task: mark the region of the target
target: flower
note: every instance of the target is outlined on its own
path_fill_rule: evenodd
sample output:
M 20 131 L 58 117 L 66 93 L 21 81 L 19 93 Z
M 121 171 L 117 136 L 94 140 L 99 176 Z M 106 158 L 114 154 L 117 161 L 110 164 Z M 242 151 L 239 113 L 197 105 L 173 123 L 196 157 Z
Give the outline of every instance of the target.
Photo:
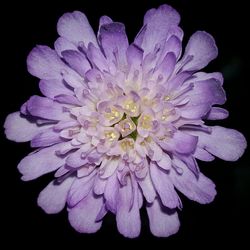
M 156 9 L 149 10 L 144 17 L 144 25 L 132 44 L 128 42 L 124 25 L 105 16 L 101 17 L 97 38 L 83 13 L 76 11 L 64 14 L 58 21 L 57 29 L 60 36 L 55 43 L 55 50 L 45 46 L 36 46 L 30 53 L 27 60 L 28 72 L 41 79 L 38 85 L 44 97 L 34 95 L 22 106 L 20 111 L 9 115 L 4 125 L 7 138 L 17 142 L 31 141 L 31 147 L 38 148 L 22 160 L 18 166 L 24 181 L 33 180 L 47 173 L 55 171 L 55 178 L 38 196 L 38 205 L 48 213 L 58 213 L 67 205 L 70 223 L 78 232 L 93 233 L 100 229 L 104 217 L 107 212 L 115 214 L 119 232 L 127 237 L 133 238 L 140 234 L 141 224 L 139 211 L 145 201 L 151 231 L 155 236 L 166 237 L 177 232 L 179 228 L 177 210 L 183 208 L 177 191 L 181 192 L 190 199 L 203 204 L 212 202 L 216 194 L 214 183 L 200 172 L 196 159 L 204 161 L 212 161 L 216 157 L 229 161 L 236 161 L 243 153 L 246 147 L 246 140 L 239 131 L 218 126 L 207 126 L 204 121 L 224 119 L 228 116 L 228 111 L 217 106 L 224 104 L 226 99 L 222 84 L 224 79 L 220 73 L 206 73 L 199 71 L 218 55 L 213 36 L 203 31 L 197 31 L 190 38 L 182 56 L 182 44 L 183 32 L 179 26 L 180 16 L 173 8 L 167 5 L 163 5 Z

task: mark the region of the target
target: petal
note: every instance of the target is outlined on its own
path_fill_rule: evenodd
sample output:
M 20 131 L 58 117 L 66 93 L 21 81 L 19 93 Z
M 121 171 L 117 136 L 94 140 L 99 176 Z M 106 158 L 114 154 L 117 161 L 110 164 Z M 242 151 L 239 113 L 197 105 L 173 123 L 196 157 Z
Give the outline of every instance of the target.
M 149 144 L 148 142 L 148 145 L 150 149 L 150 154 L 149 156 L 152 161 L 159 161 L 162 157 L 163 152 L 161 147 L 156 143 L 152 140 Z
M 157 161 L 157 165 L 163 169 L 165 170 L 169 170 L 171 167 L 171 159 L 168 154 L 164 152 L 162 155 L 162 157 L 160 161 Z
M 66 143 L 61 143 L 53 146 L 42 149 L 39 151 L 31 154 L 22 159 L 20 163 L 18 165 L 18 169 L 23 176 L 22 175 L 22 180 L 26 181 L 30 180 L 35 179 L 40 176 L 53 171 L 64 165 L 65 161 L 65 159 L 60 157 L 56 155 L 56 151 L 61 149 L 60 148 Z
M 164 46 L 157 62 L 157 64 L 160 64 L 163 60 L 165 56 L 169 53 L 173 53 L 175 56 L 175 61 L 179 61 L 178 60 L 181 54 L 182 49 L 182 45 L 181 41 L 177 36 L 173 35 L 165 42 Z
M 73 69 L 82 76 L 85 76 L 85 74 L 91 67 L 87 59 L 84 55 L 84 54 L 74 50 L 66 50 L 62 52 L 62 55 L 64 59 L 70 66 Z
M 58 34 L 63 37 L 75 44 L 77 47 L 81 41 L 82 42 L 84 43 L 85 47 L 87 47 L 90 42 L 91 42 L 96 45 L 97 45 L 96 37 L 88 21 L 87 17 L 83 13 L 78 11 L 75 11 L 71 13 L 66 13 L 58 20 L 57 27 Z
M 71 94 L 70 95 L 66 94 L 60 94 L 56 96 L 55 95 L 54 100 L 57 101 L 59 103 L 63 104 L 67 104 L 77 106 L 81 106 L 82 104 L 76 97 Z
M 239 132 L 233 129 L 224 128 L 219 126 L 213 126 L 209 128 L 213 129 L 212 130 L 211 134 L 206 133 L 201 131 L 190 131 L 190 133 L 197 135 L 199 138 L 199 146 L 202 147 L 210 153 L 224 160 L 229 161 L 235 161 L 239 159 L 243 154 L 246 148 L 247 144 L 245 137 Z
M 120 158 L 121 157 L 113 157 L 112 159 L 108 160 L 107 164 L 104 167 L 103 171 L 100 175 L 100 178 L 105 179 L 110 177 L 116 170 L 121 161 Z
M 24 116 L 19 113 L 21 112 L 16 112 L 9 114 L 6 118 L 4 125 L 5 130 L 5 134 L 8 139 L 17 142 L 24 142 L 29 141 L 42 131 L 47 129 L 48 128 L 52 126 L 50 125 L 45 125 L 39 126 L 33 121 L 28 119 Z
M 82 154 L 88 151 L 91 147 L 92 146 L 88 143 L 86 143 L 78 150 L 70 155 L 68 157 L 66 160 L 67 165 L 74 168 L 77 168 L 84 165 L 88 163 L 88 161 L 86 157 L 84 158 L 82 158 Z
M 226 110 L 222 108 L 216 107 L 212 107 L 212 108 L 208 114 L 207 115 L 206 119 L 211 120 L 218 120 L 225 119 L 229 116 L 229 112 Z
M 144 50 L 144 54 L 146 55 L 154 50 L 155 46 L 159 44 L 163 45 L 168 35 L 168 33 L 171 27 L 174 27 L 178 25 L 180 21 L 180 17 L 178 13 L 171 7 L 167 5 L 162 5 L 157 9 L 152 9 L 148 11 L 147 12 L 144 17 L 144 26 L 146 26 L 146 30 L 142 33 L 143 39 L 139 37 L 136 38 L 135 43 L 136 43 Z M 140 40 L 142 40 L 142 43 L 140 43 Z
M 191 170 L 196 177 L 197 178 L 199 178 L 199 174 L 200 172 L 199 167 L 197 163 L 197 162 L 193 156 L 189 156 L 179 155 L 179 159 L 183 161 L 181 162 L 184 162 L 188 168 L 190 170 Z
M 138 187 L 136 181 L 135 184 L 136 184 L 132 189 L 132 182 L 128 176 L 127 178 L 127 184 L 119 188 L 119 198 L 117 202 L 117 211 L 116 216 L 117 226 L 120 233 L 126 237 L 131 238 L 139 237 L 141 226 L 138 199 Z M 133 195 L 134 199 L 132 208 L 130 208 L 130 202 Z M 131 193 L 134 192 L 134 195 Z
M 68 218 L 71 225 L 75 230 L 81 233 L 93 233 L 99 230 L 103 222 L 99 221 L 95 221 L 103 205 L 103 198 L 99 196 L 100 197 L 96 196 L 91 192 L 88 196 L 76 205 L 76 206 L 69 210 Z
M 225 93 L 220 83 L 220 82 L 215 79 L 209 79 L 202 81 L 194 82 L 193 89 L 186 94 L 190 100 L 189 101 L 188 103 L 181 108 L 181 114 L 183 117 L 191 119 L 195 119 L 203 117 L 209 111 L 210 111 L 212 105 L 216 104 L 220 104 L 220 105 L 225 103 L 226 99 Z
M 180 225 L 177 212 L 175 210 L 171 210 L 162 206 L 162 205 L 158 199 L 157 199 L 151 204 L 147 204 L 147 206 L 146 207 L 149 219 L 150 229 L 153 235 L 157 236 L 158 237 L 167 237 L 178 232 Z
M 62 120 L 69 119 L 70 116 L 68 112 L 64 112 L 63 107 L 63 105 L 53 101 L 54 100 L 49 99 L 45 97 L 36 96 L 32 96 L 28 101 L 27 106 L 28 111 L 34 116 L 35 116 L 47 119 L 56 120 Z
M 223 85 L 224 79 L 222 73 L 218 72 L 208 73 L 202 72 L 198 72 L 194 74 L 192 74 L 192 77 L 196 78 L 195 79 L 195 81 L 202 81 L 207 80 L 212 78 L 215 79 L 220 82 L 221 85 Z M 188 81 L 193 81 L 193 78 L 192 78 Z
M 119 187 L 119 184 L 118 179 L 116 173 L 109 178 L 108 178 L 104 193 L 105 201 L 106 199 L 106 204 L 108 208 L 111 212 L 116 213 L 117 203 Z
M 49 128 L 38 134 L 31 140 L 31 147 L 43 147 L 50 146 L 54 144 L 59 143 L 64 141 L 59 135 L 59 133 L 54 131 L 53 128 Z
M 194 157 L 200 160 L 205 161 L 212 161 L 216 158 L 215 157 L 202 148 L 198 147 L 197 147 L 195 152 L 194 153 Z
M 68 69 L 67 67 L 62 61 L 55 51 L 50 48 L 46 46 L 40 46 L 40 45 L 36 47 L 29 53 L 27 60 L 27 65 L 29 73 L 41 79 L 61 79 L 61 72 Z
M 93 188 L 94 183 L 95 179 L 95 172 L 93 172 L 93 173 L 85 177 L 80 178 L 76 178 L 73 183 L 68 194 L 67 202 L 69 207 L 73 207 L 77 205 L 80 201 L 86 197 Z
M 73 43 L 62 37 L 60 37 L 55 41 L 54 46 L 56 51 L 59 56 L 62 56 L 62 51 L 69 50 L 76 50 L 76 51 L 78 50 L 76 45 L 73 44 Z
M 169 175 L 172 182 L 176 188 L 177 189 L 190 199 L 200 203 L 205 204 L 209 203 L 213 201 L 216 194 L 215 186 L 213 182 L 201 173 L 200 172 L 198 178 L 191 172 L 183 162 L 175 158 L 174 160 L 174 164 L 183 170 L 181 174 L 176 173 L 176 171 L 170 171 L 170 175 Z
M 144 196 L 147 201 L 147 202 L 152 203 L 154 200 L 156 196 L 156 192 L 152 182 L 150 174 L 148 173 L 144 179 L 140 180 L 138 180 L 138 184 L 139 184 L 142 190 Z
M 108 24 L 113 22 L 113 21 L 110 17 L 106 16 L 101 16 L 99 22 L 99 28 L 103 25 Z
M 102 195 L 104 193 L 107 181 L 107 180 L 99 178 L 100 177 L 96 177 L 94 185 L 94 193 L 98 195 Z
M 116 62 L 116 63 L 119 68 L 123 68 L 127 63 L 126 58 L 126 53 L 128 46 L 128 41 L 125 30 L 125 26 L 121 23 L 109 23 L 111 24 L 106 24 L 102 26 L 101 25 L 100 32 L 100 37 L 99 35 L 100 42 L 108 61 L 109 61 L 110 65 L 112 61 Z
M 154 186 L 158 193 L 164 206 L 168 207 L 169 208 L 175 208 L 179 206 L 179 198 L 170 179 L 168 174 L 160 169 L 159 169 L 157 165 L 151 162 L 150 167 L 150 173 Z
M 131 65 L 129 66 L 137 69 L 140 69 L 143 57 L 143 50 L 135 44 L 131 44 L 128 48 L 126 54 L 127 52 L 127 57 L 128 65 Z
M 176 62 L 176 58 L 173 52 L 168 52 L 170 53 L 167 53 L 163 60 L 155 70 L 154 75 L 161 76 L 163 82 L 167 81 L 171 76 L 175 68 Z
M 107 61 L 100 49 L 96 47 L 91 43 L 90 43 L 88 47 L 87 55 L 90 61 L 101 71 L 109 71 L 109 67 L 108 66 Z
M 52 99 L 54 99 L 54 97 L 61 94 L 72 95 L 73 95 L 73 93 L 63 82 L 63 80 L 56 79 L 52 79 L 50 80 L 42 80 L 39 82 L 39 86 L 40 90 L 44 96 L 48 97 Z
M 185 61 L 188 57 L 192 57 L 192 59 L 187 62 L 182 68 L 182 71 L 191 71 L 195 70 L 196 71 L 201 69 L 208 65 L 209 62 L 217 57 L 218 53 L 218 50 L 213 37 L 209 34 L 203 31 L 196 31 L 190 38 L 186 47 L 185 52 L 183 56 L 182 61 Z
M 50 182 L 48 186 L 40 192 L 38 199 L 38 204 L 45 212 L 49 214 L 53 214 L 58 213 L 64 208 L 69 190 L 74 178 L 69 177 L 62 182 L 58 183 L 55 181 Z
M 190 134 L 188 134 L 179 130 L 177 130 L 173 135 L 173 137 L 168 139 L 167 138 L 166 144 L 164 141 L 163 143 L 159 142 L 165 150 L 169 150 L 182 154 L 187 154 L 187 155 L 192 153 L 195 151 L 198 140 L 198 137 L 194 136 L 190 136 Z

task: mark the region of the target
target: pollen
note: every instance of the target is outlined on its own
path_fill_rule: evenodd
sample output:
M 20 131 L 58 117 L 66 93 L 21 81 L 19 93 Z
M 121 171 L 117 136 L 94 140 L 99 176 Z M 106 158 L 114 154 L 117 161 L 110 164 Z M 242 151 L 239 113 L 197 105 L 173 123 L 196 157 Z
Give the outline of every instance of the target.
M 132 100 L 128 100 L 126 101 L 125 101 L 124 105 L 124 109 L 126 113 L 132 117 L 135 116 L 137 116 L 139 112 L 139 105 Z
M 167 95 L 164 97 L 164 101 L 169 101 L 170 100 L 170 96 Z
M 144 115 L 142 118 L 141 123 L 141 127 L 144 129 L 150 129 L 152 126 L 152 117 L 148 115 Z
M 127 152 L 132 149 L 134 148 L 134 140 L 129 138 L 127 138 L 123 139 L 120 143 L 120 145 L 122 149 L 123 150 Z
M 117 134 L 113 131 L 106 131 L 105 133 L 105 137 L 108 141 L 112 142 L 117 139 Z
M 106 117 L 109 121 L 118 120 L 118 121 L 121 120 L 123 115 L 122 112 L 120 112 L 117 108 L 113 107 L 112 108 L 111 107 L 109 111 L 111 112 L 106 112 L 105 117 L 106 115 Z

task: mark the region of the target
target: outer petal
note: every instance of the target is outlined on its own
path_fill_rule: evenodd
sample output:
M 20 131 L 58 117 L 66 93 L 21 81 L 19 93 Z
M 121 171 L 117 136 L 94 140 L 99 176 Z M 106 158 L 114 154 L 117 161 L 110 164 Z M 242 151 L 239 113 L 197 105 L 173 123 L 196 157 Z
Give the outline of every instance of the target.
M 42 94 L 49 98 L 54 99 L 55 96 L 63 94 L 68 95 L 73 95 L 73 93 L 63 82 L 63 80 L 56 79 L 52 79 L 50 80 L 41 80 L 39 83 L 39 87 Z
M 174 189 L 174 187 L 167 173 L 160 170 L 156 164 L 151 163 L 150 166 L 150 172 L 151 176 L 154 186 L 158 193 L 164 206 L 168 207 L 169 208 L 174 208 L 178 207 L 179 203 L 179 199 L 177 194 Z
M 68 213 L 69 221 L 70 223 L 75 230 L 82 233 L 93 233 L 99 230 L 101 226 L 102 222 L 100 221 L 96 221 L 96 219 L 103 205 L 103 197 L 97 196 L 96 196 L 91 192 L 88 196 L 76 205 L 76 206 L 69 210 L 69 215 Z
M 194 85 L 193 89 L 186 94 L 190 101 L 185 105 L 181 109 L 181 115 L 186 118 L 193 119 L 201 118 L 202 117 L 206 115 L 208 111 L 210 111 L 212 105 L 216 104 L 220 104 L 220 105 L 225 103 L 226 99 L 225 93 L 219 81 L 215 79 L 207 79 L 209 80 L 199 81 L 194 83 Z
M 85 76 L 85 74 L 91 67 L 87 59 L 84 55 L 84 54 L 74 50 L 67 50 L 62 52 L 62 55 L 65 60 L 70 66 L 73 69 L 82 76 Z
M 140 180 L 138 180 L 138 184 L 139 184 L 142 190 L 144 196 L 147 201 L 147 202 L 152 203 L 154 200 L 156 196 L 156 192 L 152 182 L 150 174 L 148 173 L 144 179 Z
M 205 161 L 212 161 L 216 158 L 215 157 L 202 148 L 198 147 L 197 147 L 195 152 L 194 153 L 194 157 L 200 160 Z
M 46 125 L 38 126 L 34 121 L 30 120 L 29 120 L 20 114 L 20 112 L 15 112 L 10 114 L 9 114 L 6 119 L 4 125 L 6 137 L 10 140 L 12 140 L 18 142 L 25 142 L 30 140 L 42 131 L 45 130 L 51 126 L 52 125 Z
M 207 115 L 206 119 L 211 120 L 217 120 L 226 119 L 228 117 L 229 113 L 228 111 L 222 108 L 216 107 L 212 107 L 212 108 L 208 114 Z
M 55 181 L 50 182 L 48 186 L 41 192 L 40 193 L 38 199 L 38 204 L 46 213 L 51 214 L 57 213 L 61 211 L 64 207 L 66 202 L 68 192 L 72 183 L 74 179 L 74 178 L 69 177 L 62 182 L 58 183 Z
M 125 67 L 123 66 L 127 64 L 126 56 L 126 52 L 128 47 L 128 41 L 125 30 L 125 26 L 121 23 L 109 23 L 111 24 L 106 24 L 102 26 L 101 25 L 99 40 L 100 38 L 101 45 L 108 60 L 111 65 L 112 61 L 116 62 L 117 66 L 120 67 Z
M 76 178 L 73 183 L 69 192 L 67 200 L 69 207 L 73 207 L 88 195 L 89 193 L 93 188 L 94 183 L 95 179 L 95 175 L 94 177 L 92 173 L 88 176 L 80 178 Z
M 218 54 L 218 50 L 216 46 L 214 38 L 209 34 L 203 31 L 196 31 L 190 38 L 188 43 L 183 57 L 182 62 L 186 61 L 189 56 L 190 60 L 182 67 L 182 71 L 191 71 L 195 70 L 196 71 L 203 68 L 212 60 L 216 58 Z
M 77 46 L 79 45 L 79 42 L 83 42 L 86 48 L 90 42 L 91 42 L 97 46 L 96 37 L 88 21 L 86 16 L 82 13 L 78 11 L 75 11 L 71 13 L 66 13 L 58 20 L 57 27 L 58 34 L 63 37 L 72 42 Z
M 118 179 L 116 173 L 109 178 L 108 178 L 104 193 L 105 201 L 106 199 L 106 204 L 108 208 L 111 212 L 116 213 L 117 205 L 117 201 L 119 193 L 119 184 Z
M 78 50 L 76 45 L 73 44 L 73 43 L 62 37 L 60 37 L 55 41 L 54 45 L 55 49 L 59 56 L 61 56 L 61 52 L 67 50 L 76 50 L 76 51 Z
M 162 76 L 162 79 L 164 82 L 171 77 L 172 74 L 176 65 L 176 58 L 173 52 L 168 52 L 170 53 L 167 53 L 163 60 L 156 69 L 154 73 L 154 74 L 158 76 Z
M 117 215 L 116 213 L 117 226 L 120 233 L 126 237 L 131 238 L 137 237 L 140 233 L 141 225 L 139 209 L 138 194 L 138 187 L 136 181 L 134 187 L 132 188 L 132 182 L 128 176 L 127 181 L 127 182 L 124 186 L 120 187 L 119 194 L 119 198 L 117 204 Z M 130 206 L 132 197 L 133 199 L 134 197 L 132 209 Z M 131 193 L 134 192 L 134 195 Z
M 23 174 L 22 179 L 22 180 L 26 181 L 34 179 L 40 176 L 53 171 L 64 165 L 65 161 L 65 159 L 60 157 L 56 155 L 56 151 L 61 149 L 60 148 L 66 143 L 60 143 L 62 144 L 57 144 L 53 146 L 42 149 L 39 151 L 35 153 L 29 155 L 24 158 L 18 165 L 18 167 L 19 171 Z
M 107 60 L 104 56 L 101 50 L 93 45 L 91 42 L 88 47 L 87 55 L 90 61 L 101 71 L 108 71 L 109 69 L 108 67 Z
M 187 155 L 195 151 L 198 140 L 199 139 L 195 136 L 190 136 L 190 135 L 179 130 L 177 130 L 171 139 L 167 139 L 166 142 L 159 142 L 162 147 L 167 150 L 169 150 L 182 154 L 187 154 Z
M 190 171 L 184 163 L 177 159 L 174 159 L 174 164 L 181 169 L 182 169 L 182 173 L 180 174 L 176 173 L 174 170 L 170 171 L 170 175 L 169 175 L 172 181 L 172 182 L 176 188 L 190 199 L 198 202 L 202 204 L 204 204 L 209 203 L 213 201 L 216 194 L 215 186 L 213 182 L 202 174 L 200 172 L 198 178 Z
M 41 79 L 61 79 L 61 73 L 63 70 L 67 70 L 67 66 L 62 62 L 60 58 L 55 51 L 46 46 L 42 46 L 40 45 L 36 47 L 29 53 L 27 60 L 27 65 L 29 73 Z
M 164 45 L 164 46 L 157 62 L 157 64 L 160 64 L 166 55 L 171 52 L 172 53 L 174 54 L 178 62 L 178 60 L 181 54 L 182 48 L 181 38 L 180 40 L 176 35 L 172 35 L 166 42 Z
M 167 237 L 178 232 L 180 225 L 177 212 L 175 210 L 171 210 L 162 206 L 162 205 L 158 199 L 157 199 L 151 204 L 147 204 L 147 207 L 146 207 L 149 219 L 150 227 L 152 234 L 158 237 Z
M 53 128 L 49 128 L 51 129 L 47 129 L 40 133 L 35 136 L 31 141 L 31 146 L 34 147 L 44 147 L 53 145 L 60 142 L 64 142 L 64 141 L 59 135 L 59 133 L 54 131 Z
M 157 162 L 157 165 L 163 169 L 166 170 L 170 170 L 172 166 L 171 165 L 171 159 L 168 154 L 164 152 L 162 155 L 162 156 L 161 160 Z
M 247 144 L 245 137 L 239 132 L 235 130 L 221 127 L 219 126 L 215 126 L 211 127 L 212 131 L 211 134 L 199 131 L 190 131 L 190 133 L 194 134 L 198 136 L 199 136 L 199 146 L 202 147 L 210 153 L 224 160 L 231 161 L 235 161 L 239 159 L 245 151 Z
M 64 112 L 63 107 L 63 105 L 53 101 L 47 98 L 38 96 L 33 96 L 28 100 L 27 107 L 28 111 L 34 116 L 35 116 L 47 119 L 56 120 L 62 120 L 69 119 L 69 117 L 70 117 L 68 112 Z
M 86 158 L 82 158 L 82 154 L 86 152 L 90 149 L 91 145 L 88 143 L 89 144 L 84 144 L 80 149 L 68 156 L 67 160 L 66 161 L 67 165 L 71 167 L 76 168 L 80 167 L 88 163 L 88 160 Z
M 163 45 L 164 41 L 165 42 L 168 35 L 169 30 L 173 27 L 178 25 L 180 21 L 180 17 L 178 13 L 170 6 L 166 5 L 162 5 L 157 9 L 152 9 L 148 11 L 145 15 L 144 20 L 145 32 L 143 32 L 135 39 L 135 43 L 139 45 L 144 51 L 145 55 L 146 55 L 150 52 L 152 52 L 157 44 Z

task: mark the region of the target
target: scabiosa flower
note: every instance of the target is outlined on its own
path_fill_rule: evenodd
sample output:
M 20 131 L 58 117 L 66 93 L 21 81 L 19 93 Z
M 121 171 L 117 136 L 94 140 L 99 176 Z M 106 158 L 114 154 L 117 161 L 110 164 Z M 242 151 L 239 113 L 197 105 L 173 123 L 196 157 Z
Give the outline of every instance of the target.
M 183 193 L 190 199 L 203 204 L 213 201 L 216 194 L 214 183 L 200 172 L 196 159 L 204 161 L 211 161 L 216 157 L 229 161 L 236 161 L 243 153 L 246 147 L 245 137 L 237 131 L 219 126 L 207 126 L 204 121 L 224 119 L 228 116 L 228 111 L 217 106 L 226 102 L 222 74 L 200 72 L 210 61 L 216 58 L 218 52 L 213 37 L 204 31 L 198 31 L 191 36 L 183 54 L 182 49 L 183 32 L 179 26 L 180 16 L 174 9 L 167 5 L 163 5 L 156 9 L 151 9 L 145 14 L 143 27 L 131 45 L 128 41 L 124 25 L 105 16 L 101 17 L 97 38 L 84 14 L 77 11 L 65 14 L 58 20 L 57 29 L 60 36 L 55 43 L 55 50 L 45 46 L 36 46 L 30 53 L 27 60 L 28 71 L 40 79 L 39 86 L 43 96 L 33 96 L 22 106 L 20 111 L 8 115 L 4 126 L 7 138 L 17 142 L 31 141 L 31 147 L 37 149 L 19 163 L 18 167 L 24 181 L 33 180 L 44 174 L 55 171 L 55 178 L 38 196 L 38 205 L 48 213 L 58 213 L 67 205 L 70 223 L 78 232 L 93 233 L 100 229 L 103 218 L 108 211 L 115 214 L 119 232 L 127 237 L 136 237 L 140 234 L 141 224 L 139 212 L 144 199 L 152 234 L 163 238 L 178 232 L 179 224 L 177 212 L 182 206 L 178 191 Z

